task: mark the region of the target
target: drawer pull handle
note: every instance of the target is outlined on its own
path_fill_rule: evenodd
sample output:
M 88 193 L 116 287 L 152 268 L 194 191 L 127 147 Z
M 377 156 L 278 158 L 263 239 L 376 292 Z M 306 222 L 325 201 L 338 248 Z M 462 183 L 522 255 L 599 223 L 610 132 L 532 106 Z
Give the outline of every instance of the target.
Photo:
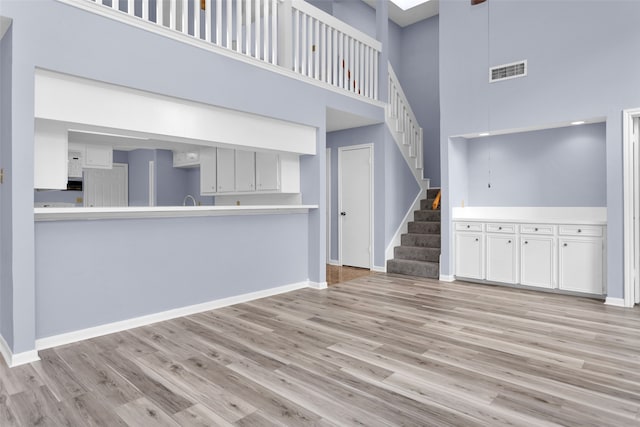
M 583 231 L 580 229 L 578 229 L 577 232 L 580 233 Z
M 470 225 L 467 225 L 466 228 L 469 229 L 470 227 Z
M 525 241 L 524 244 L 528 244 L 528 241 Z
M 569 245 L 566 243 L 564 243 L 563 246 L 566 247 Z
M 475 241 L 477 242 L 480 240 L 477 238 L 475 238 Z
M 538 228 L 536 228 L 533 230 L 537 232 L 538 230 Z
M 500 227 L 498 227 L 499 230 L 503 230 L 502 229 L 501 225 Z
M 508 240 L 509 245 L 512 241 L 510 240 Z

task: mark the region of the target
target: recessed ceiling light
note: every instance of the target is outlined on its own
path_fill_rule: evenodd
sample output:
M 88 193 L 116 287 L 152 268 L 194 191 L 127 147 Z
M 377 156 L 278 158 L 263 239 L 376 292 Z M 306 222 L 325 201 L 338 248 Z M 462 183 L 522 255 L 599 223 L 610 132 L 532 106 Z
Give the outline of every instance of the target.
M 427 2 L 430 0 L 391 0 L 392 4 L 393 3 L 397 6 L 404 11 L 408 10 L 414 7 Z
M 572 125 L 580 125 L 585 124 L 585 121 L 575 121 L 570 123 Z
M 484 133 L 479 133 L 478 136 L 481 137 L 489 136 L 491 134 L 488 132 L 482 132 Z

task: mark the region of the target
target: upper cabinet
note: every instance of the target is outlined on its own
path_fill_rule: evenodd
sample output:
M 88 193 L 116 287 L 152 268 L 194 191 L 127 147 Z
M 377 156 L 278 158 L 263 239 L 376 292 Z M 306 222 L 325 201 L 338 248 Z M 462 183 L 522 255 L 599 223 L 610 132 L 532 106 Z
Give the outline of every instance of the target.
M 251 192 L 256 190 L 256 172 L 255 168 L 256 166 L 255 157 L 256 153 L 252 151 L 236 150 L 235 153 L 235 192 Z
M 70 177 L 78 177 L 78 168 L 83 169 L 87 168 L 96 169 L 112 169 L 113 165 L 113 147 L 106 145 L 68 143 L 68 172 Z
M 255 168 L 256 190 L 259 191 L 276 191 L 280 189 L 279 182 L 279 158 L 277 154 L 271 153 L 257 152 L 255 155 Z
M 235 181 L 235 150 L 224 148 L 217 148 L 216 168 L 217 180 L 217 192 L 221 193 L 236 192 Z

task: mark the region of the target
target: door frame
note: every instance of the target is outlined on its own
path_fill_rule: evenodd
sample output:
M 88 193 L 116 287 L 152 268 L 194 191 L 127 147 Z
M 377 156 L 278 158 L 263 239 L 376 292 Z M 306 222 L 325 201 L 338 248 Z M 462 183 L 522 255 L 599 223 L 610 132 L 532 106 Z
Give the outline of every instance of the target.
M 342 221 L 340 217 L 340 213 L 343 209 L 342 194 L 343 194 L 342 187 L 342 165 L 343 161 L 342 157 L 344 151 L 363 149 L 369 149 L 369 155 L 370 169 L 369 180 L 370 184 L 369 215 L 370 224 L 369 235 L 370 252 L 369 267 L 370 271 L 374 266 L 374 219 L 375 217 L 373 207 L 374 209 L 374 147 L 373 143 L 360 144 L 348 146 L 338 147 L 338 250 L 338 262 L 341 267 L 343 264 L 343 238 Z
M 326 173 L 325 179 L 326 187 L 326 207 L 325 211 L 326 219 L 326 261 L 328 265 L 331 261 L 331 223 L 332 225 L 331 216 L 331 199 L 332 195 L 331 186 L 332 180 L 331 173 L 332 169 L 331 164 L 331 148 L 326 148 L 326 154 L 325 161 L 326 165 L 325 169 Z
M 637 272 L 638 267 L 637 263 L 638 255 L 635 251 L 640 250 L 637 246 L 637 235 L 640 231 L 639 205 L 640 201 L 636 196 L 640 190 L 640 184 L 637 179 L 639 173 L 635 157 L 638 155 L 638 135 L 634 135 L 634 128 L 636 120 L 640 120 L 640 108 L 623 110 L 623 213 L 624 270 L 623 274 L 624 290 L 623 306 L 628 307 L 633 307 L 640 293 Z

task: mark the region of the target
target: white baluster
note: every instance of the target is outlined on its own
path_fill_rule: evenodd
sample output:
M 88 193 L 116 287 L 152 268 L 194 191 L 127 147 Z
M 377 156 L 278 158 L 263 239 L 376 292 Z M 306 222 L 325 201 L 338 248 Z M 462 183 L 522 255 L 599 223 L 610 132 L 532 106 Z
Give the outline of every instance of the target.
M 252 5 L 251 0 L 245 0 L 245 28 L 246 26 L 245 35 L 246 39 L 245 40 L 245 54 L 251 57 L 252 45 L 251 29 L 252 11 Z
M 170 0 L 169 9 L 169 27 L 174 30 L 176 29 L 177 5 L 177 4 L 176 0 Z
M 319 71 L 320 66 L 321 50 L 322 42 L 320 39 L 319 20 L 315 20 L 314 31 L 314 44 L 315 48 L 314 55 L 314 76 L 315 80 L 320 78 Z
M 216 8 L 216 35 L 215 44 L 219 46 L 223 46 L 222 39 L 222 0 L 215 0 Z
M 331 77 L 331 81 L 332 85 L 336 86 L 338 85 L 339 63 L 338 51 L 339 51 L 337 40 L 338 40 L 338 35 L 336 30 L 332 28 L 331 30 L 332 36 L 332 52 Z
M 294 40 L 294 71 L 301 72 L 300 63 L 300 40 L 301 36 L 300 29 L 300 12 L 296 9 L 295 13 L 294 26 L 293 36 Z
M 353 90 L 357 95 L 360 91 L 361 80 L 360 71 L 360 48 L 361 44 L 354 40 L 354 61 L 355 75 L 353 81 Z
M 371 47 L 367 46 L 365 52 L 365 79 L 364 83 L 365 91 L 365 95 L 366 97 L 370 97 L 370 48 Z
M 128 0 L 127 13 L 133 16 L 134 14 L 135 16 L 134 4 L 134 0 Z
M 269 51 L 270 53 L 269 46 L 269 6 L 270 0 L 263 0 L 263 17 L 264 21 L 263 40 L 263 60 L 269 63 Z
M 182 33 L 187 34 L 188 34 L 188 1 L 186 0 L 181 0 L 182 9 L 181 12 L 181 29 Z
M 204 24 L 205 30 L 205 38 L 208 42 L 212 42 L 212 9 L 211 0 L 205 0 L 205 20 Z
M 279 43 L 278 36 L 278 9 L 277 0 L 271 0 L 271 42 L 272 50 L 271 63 L 278 65 L 278 44 Z M 288 21 L 290 22 L 290 18 Z
M 116 10 L 119 10 L 119 0 L 112 0 L 112 4 L 111 7 Z
M 327 51 L 326 46 L 327 48 L 327 42 L 326 37 L 327 39 L 326 25 L 323 23 L 321 23 L 320 28 L 320 35 L 319 50 L 321 63 L 320 64 L 320 69 L 321 73 L 320 78 L 323 82 L 327 82 L 327 69 L 326 71 L 327 62 L 326 55 Z
M 302 35 L 301 46 L 302 51 L 301 54 L 301 74 L 307 75 L 307 51 L 308 47 L 307 42 L 307 15 L 302 12 L 301 20 L 302 18 L 301 27 L 301 37 Z
M 237 0 L 236 3 L 236 51 L 242 52 L 243 43 L 242 30 L 242 0 Z
M 373 88 L 374 90 L 373 95 L 373 99 L 377 100 L 378 98 L 378 52 L 374 52 L 373 59 L 374 57 L 373 74 L 374 72 L 373 84 Z
M 338 87 L 344 88 L 344 84 L 346 68 L 345 58 L 344 41 L 344 37 L 343 33 L 336 31 L 338 34 Z
M 255 19 L 254 17 L 255 25 L 255 33 L 254 56 L 256 58 L 260 58 L 261 48 L 261 26 L 260 11 L 261 9 L 260 0 L 256 0 L 255 5 Z
M 225 24 L 226 30 L 226 47 L 230 49 L 232 48 L 232 17 L 233 5 L 232 0 L 227 0 L 226 3 L 226 26 Z
M 197 39 L 201 38 L 200 25 L 201 11 L 200 4 L 200 0 L 193 0 L 192 3 L 193 3 L 194 17 L 194 26 L 193 24 L 194 32 L 194 37 L 199 38 Z
M 163 11 L 163 0 L 157 0 L 156 5 L 156 23 L 160 25 L 164 26 Z
M 149 4 L 148 0 L 143 0 L 142 3 L 142 19 L 147 20 L 149 20 Z
M 355 70 L 355 42 L 353 38 L 349 36 L 349 67 L 350 77 L 349 86 L 349 90 L 355 91 L 355 82 L 356 76 L 354 72 Z

